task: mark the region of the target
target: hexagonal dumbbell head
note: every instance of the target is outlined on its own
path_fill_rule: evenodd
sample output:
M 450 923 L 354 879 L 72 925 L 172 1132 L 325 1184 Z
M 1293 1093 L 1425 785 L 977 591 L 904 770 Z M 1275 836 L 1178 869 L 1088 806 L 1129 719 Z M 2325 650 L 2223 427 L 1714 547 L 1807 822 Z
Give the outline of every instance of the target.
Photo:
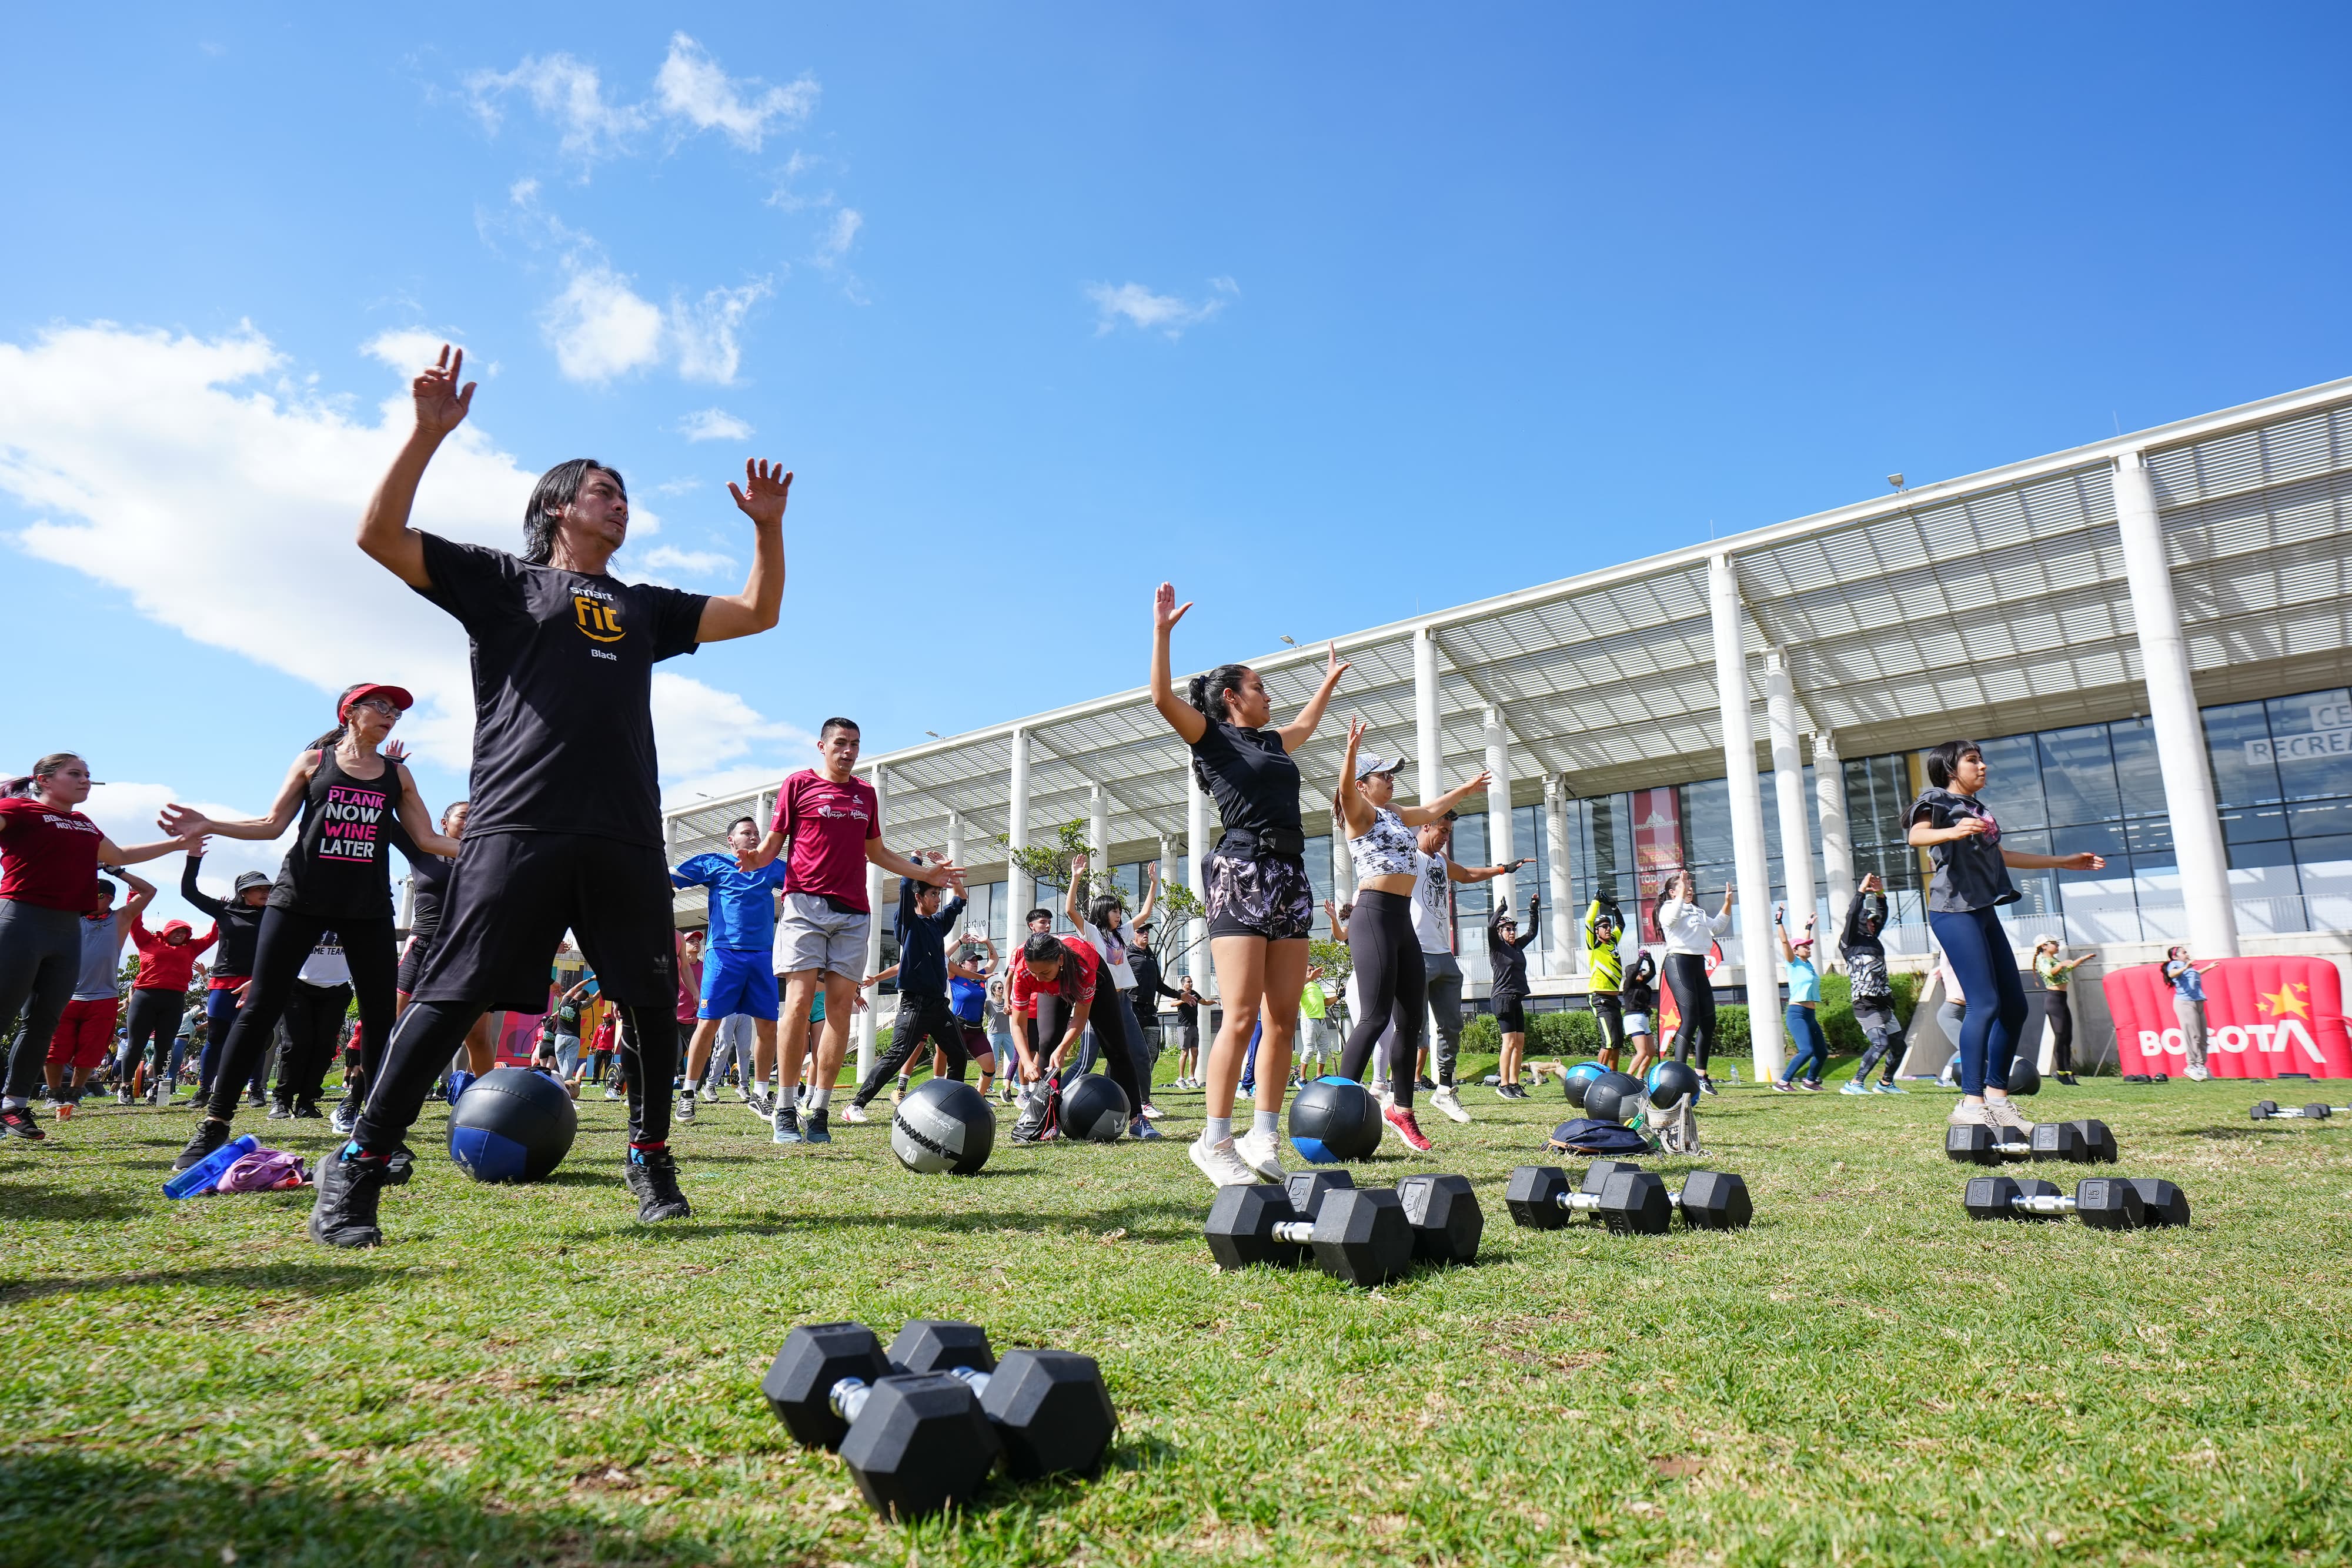
M 981 1395 L 982 1408 L 999 1431 L 1008 1472 L 1016 1479 L 1028 1479 L 1058 1473 L 1092 1471 L 1099 1466 L 1117 1429 L 1117 1417 L 1096 1360 L 1084 1354 L 1062 1350 L 1024 1348 L 1009 1352 L 990 1377 Z
M 1686 1225 L 1699 1229 L 1724 1230 L 1747 1227 L 1752 1221 L 1752 1202 L 1742 1177 L 1735 1174 L 1702 1170 L 1690 1173 L 1675 1199 Z
M 2185 1194 L 2175 1185 L 2168 1181 L 2147 1178 L 2129 1178 L 2130 1184 L 2139 1194 L 2146 1215 L 2145 1223 L 2152 1227 L 2171 1227 L 2187 1226 L 2190 1220 L 2190 1207 Z
M 2304 1119 L 2325 1120 L 2333 1115 L 2333 1106 L 2324 1103 L 2311 1103 L 2301 1108 Z
M 1973 1220 L 2007 1220 L 2023 1218 L 2013 1201 L 2021 1196 L 2017 1179 L 2001 1176 L 1970 1177 L 1964 1187 L 1963 1203 L 1966 1211 Z
M 982 1486 L 1000 1452 L 999 1437 L 971 1387 L 951 1375 L 887 1375 L 876 1383 L 850 1425 L 839 1453 L 868 1503 L 878 1512 L 899 1521 L 923 1516 L 968 1499 Z
M 1506 1207 L 1515 1224 L 1523 1228 L 1550 1229 L 1564 1228 L 1574 1216 L 1559 1200 L 1570 1190 L 1566 1172 L 1560 1167 L 1525 1166 L 1514 1168 L 1506 1186 Z
M 1455 1174 L 1407 1176 L 1397 1184 L 1397 1191 L 1414 1240 L 1414 1256 L 1418 1260 L 1446 1263 L 1466 1263 L 1475 1260 L 1484 1228 L 1483 1214 L 1469 1179 Z
M 1948 1158 L 1956 1162 L 1997 1166 L 2004 1163 L 2003 1147 L 1993 1127 L 1979 1124 L 1947 1126 L 1946 1152 Z
M 1287 1176 L 1282 1188 L 1296 1217 L 1311 1220 L 1319 1211 L 1324 1200 L 1332 1191 L 1354 1187 L 1351 1176 L 1344 1169 L 1295 1172 Z
M 982 1372 L 992 1371 L 996 1364 L 984 1330 L 973 1323 L 947 1320 L 911 1320 L 903 1327 L 888 1347 L 887 1357 L 895 1368 L 912 1373 L 945 1372 L 959 1367 Z
M 2074 1212 L 2084 1225 L 2096 1228 L 2117 1229 L 2137 1228 L 2146 1223 L 2144 1200 L 2132 1182 L 2122 1178 L 2089 1178 L 2077 1183 L 2073 1197 Z
M 1402 1275 L 1411 1266 L 1414 1249 L 1413 1236 L 1395 1191 L 1341 1189 L 1328 1195 L 1305 1239 L 1318 1265 L 1328 1273 L 1351 1284 L 1371 1288 Z
M 1602 1183 L 1596 1212 L 1612 1234 L 1663 1234 L 1670 1228 L 1675 1204 L 1663 1180 L 1654 1174 L 1636 1169 L 1611 1174 Z
M 810 1447 L 836 1448 L 846 1434 L 848 1424 L 830 1406 L 831 1390 L 844 1378 L 856 1378 L 870 1384 L 889 1373 L 890 1367 L 877 1336 L 866 1326 L 852 1322 L 798 1326 L 791 1331 L 761 1385 L 772 1412 L 798 1442 Z
M 2251 1107 L 2250 1115 L 2252 1120 L 2258 1121 L 2275 1118 L 2280 1108 L 2275 1101 L 2263 1100 L 2256 1103 Z
M 1260 1263 L 1290 1264 L 1298 1260 L 1298 1245 L 1276 1238 L 1276 1228 L 1297 1218 L 1282 1188 L 1264 1184 L 1221 1186 L 1209 1215 L 1204 1233 L 1213 1256 L 1223 1270 L 1236 1270 Z

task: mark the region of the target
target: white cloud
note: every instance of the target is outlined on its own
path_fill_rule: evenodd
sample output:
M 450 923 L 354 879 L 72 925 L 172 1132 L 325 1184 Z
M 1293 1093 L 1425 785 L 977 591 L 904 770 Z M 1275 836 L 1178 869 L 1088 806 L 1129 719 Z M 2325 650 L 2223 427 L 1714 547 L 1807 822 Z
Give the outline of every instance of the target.
M 669 773 L 690 779 L 710 775 L 725 765 L 736 764 L 765 776 L 772 782 L 782 777 L 782 769 L 764 762 L 738 762 L 756 747 L 768 751 L 779 743 L 793 743 L 796 748 L 814 747 L 815 737 L 798 727 L 766 719 L 740 696 L 686 677 L 657 670 L 652 679 L 652 702 L 657 746 Z
M 628 278 L 600 260 L 567 258 L 569 283 L 541 317 L 544 335 L 565 378 L 577 382 L 602 382 L 656 363 L 662 358 L 665 320 L 663 309 L 634 292 Z
M 773 120 L 789 126 L 804 123 L 815 107 L 820 89 L 814 78 L 804 75 L 791 84 L 758 91 L 758 78 L 730 79 L 704 48 L 681 31 L 671 37 L 669 52 L 656 76 L 656 86 L 661 112 L 701 130 L 719 129 L 739 146 L 756 152 Z
M 678 433 L 690 442 L 746 440 L 754 434 L 754 428 L 742 419 L 713 406 L 688 414 L 678 423 Z M 662 493 L 676 493 L 671 486 L 688 490 L 698 485 L 699 480 L 672 481 L 670 486 L 659 487 Z
M 502 120 L 501 102 L 509 92 L 525 94 L 541 115 L 562 129 L 561 151 L 585 162 L 625 150 L 630 138 L 646 126 L 648 115 L 643 106 L 620 104 L 607 99 L 597 68 L 563 52 L 542 57 L 526 57 L 514 70 L 503 73 L 478 69 L 462 78 L 474 110 L 486 127 L 495 132 Z
M 702 487 L 703 482 L 700 478 L 689 476 L 665 481 L 650 486 L 650 493 L 667 496 L 674 496 L 687 494 Z
M 707 291 L 698 302 L 689 303 L 674 297 L 669 311 L 668 327 L 678 374 L 685 380 L 732 384 L 741 360 L 738 329 L 753 305 L 772 292 L 767 280 L 759 279 L 738 288 L 716 288 Z
M 1097 335 L 1108 334 L 1124 323 L 1144 331 L 1157 331 L 1174 340 L 1187 329 L 1215 318 L 1239 288 L 1231 277 L 1222 277 L 1209 280 L 1213 297 L 1196 302 L 1151 291 L 1148 287 L 1131 281 L 1115 287 L 1099 283 L 1087 285 L 1086 293 L 1097 309 Z
M 456 623 L 357 552 L 352 531 L 368 497 L 412 424 L 404 378 L 368 420 L 353 416 L 350 400 L 313 393 L 289 377 L 288 361 L 250 324 L 214 340 L 102 324 L 53 329 L 25 344 L 0 340 L 0 487 L 36 518 L 12 538 L 25 551 L 121 591 L 146 620 L 292 676 L 328 695 L 361 677 L 406 685 L 420 699 L 399 733 L 423 758 L 460 769 L 469 758 L 472 705 L 467 639 Z M 484 423 L 498 414 L 478 393 L 474 416 L 445 443 L 419 489 L 416 526 L 453 538 L 513 549 L 534 475 L 497 444 Z M 732 763 L 752 747 L 801 732 L 768 722 L 740 697 L 679 675 L 659 674 L 655 688 L 668 772 L 687 774 Z M 658 522 L 640 507 L 633 517 L 633 534 L 650 535 Z M 287 758 L 310 735 L 281 737 Z
M 647 570 L 674 570 L 698 575 L 733 569 L 736 565 L 735 558 L 721 552 L 688 550 L 670 546 L 657 546 L 635 555 L 634 562 L 636 567 Z
M 864 222 L 862 215 L 856 209 L 844 208 L 835 213 L 833 220 L 820 244 L 816 260 L 819 266 L 831 267 L 843 259 L 853 246 Z
M 464 344 L 460 336 L 418 328 L 388 329 L 362 345 L 362 351 L 399 373 L 412 377 L 427 365 L 432 364 L 444 344 L 462 349 Z
M 82 809 L 119 846 L 151 841 L 163 836 L 155 823 L 163 806 L 174 801 L 194 807 L 211 816 L 231 818 L 258 815 L 269 803 L 264 799 L 228 803 L 189 799 L 165 783 L 114 781 L 95 788 Z M 291 830 L 278 841 L 265 842 L 215 837 L 208 842 L 199 879 L 200 888 L 210 896 L 226 897 L 237 874 L 250 871 L 274 877 L 292 840 Z M 201 934 L 212 919 L 181 899 L 178 890 L 184 862 L 177 852 L 126 869 L 158 887 L 159 895 L 143 918 L 152 929 L 170 918 L 185 919 Z M 284 758 L 289 761 L 307 736 L 288 740 Z M 266 773 L 255 773 L 257 787 L 267 787 Z M 436 810 L 444 803 L 429 802 Z

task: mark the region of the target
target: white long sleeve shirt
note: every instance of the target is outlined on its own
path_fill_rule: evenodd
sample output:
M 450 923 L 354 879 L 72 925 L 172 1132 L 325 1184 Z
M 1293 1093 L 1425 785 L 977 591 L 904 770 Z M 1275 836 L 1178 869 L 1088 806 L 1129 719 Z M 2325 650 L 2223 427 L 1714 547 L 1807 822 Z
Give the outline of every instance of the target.
M 1676 900 L 1664 903 L 1658 911 L 1658 922 L 1664 937 L 1666 953 L 1705 957 L 1714 940 L 1728 932 L 1732 919 L 1728 909 L 1711 918 L 1699 905 Z

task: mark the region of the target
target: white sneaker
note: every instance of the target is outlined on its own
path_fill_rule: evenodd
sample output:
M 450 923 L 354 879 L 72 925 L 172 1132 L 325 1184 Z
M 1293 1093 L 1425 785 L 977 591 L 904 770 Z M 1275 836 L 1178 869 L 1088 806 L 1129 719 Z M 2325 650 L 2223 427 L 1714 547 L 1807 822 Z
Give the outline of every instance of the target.
M 1213 1145 L 1206 1144 L 1205 1134 L 1189 1145 L 1188 1152 L 1192 1163 L 1217 1186 L 1255 1185 L 1259 1178 L 1256 1173 L 1238 1156 L 1233 1138 Z
M 1965 1099 L 1955 1105 L 1948 1116 L 1948 1126 L 1982 1125 L 1997 1129 L 2001 1124 L 1993 1118 L 1988 1103 L 1971 1103 Z
M 1431 1103 L 1455 1123 L 1468 1124 L 1473 1118 L 1459 1101 L 1457 1092 L 1452 1085 L 1439 1087 L 1430 1097 Z
M 1990 1122 L 1997 1127 L 2018 1134 L 2017 1141 L 2024 1141 L 2030 1138 L 2034 1124 L 2023 1118 L 2007 1095 L 1998 1099 L 1987 1096 L 1986 1110 Z
M 1146 1119 L 1156 1121 L 1162 1118 L 1163 1113 L 1147 1101 L 1141 1107 L 1140 1114 Z
M 2201 1082 L 2209 1080 L 2210 1076 L 2210 1071 L 2206 1067 L 2200 1065 L 2191 1065 L 2183 1068 L 2183 1075 L 2189 1080 Z
M 871 1119 L 864 1110 L 853 1102 L 843 1106 L 841 1110 L 841 1119 L 844 1123 L 853 1124 L 865 1124 L 869 1123 Z
M 1281 1141 L 1279 1134 L 1253 1131 L 1234 1139 L 1234 1151 L 1238 1159 L 1260 1176 L 1271 1182 L 1284 1182 L 1287 1174 L 1279 1162 Z

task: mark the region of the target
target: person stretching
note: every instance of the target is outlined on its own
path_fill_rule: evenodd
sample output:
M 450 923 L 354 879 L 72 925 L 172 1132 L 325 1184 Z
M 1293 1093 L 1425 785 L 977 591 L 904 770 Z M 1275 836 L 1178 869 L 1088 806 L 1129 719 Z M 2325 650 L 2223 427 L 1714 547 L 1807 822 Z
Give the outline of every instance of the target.
M 1084 885 L 1087 857 L 1082 853 L 1072 858 L 1066 914 L 1077 936 L 1092 947 L 1100 962 L 1097 972 L 1108 980 L 1108 989 L 1090 1016 L 1093 1035 L 1111 1076 L 1129 1096 L 1129 1135 L 1139 1140 L 1159 1140 L 1162 1135 L 1150 1124 L 1157 1112 L 1150 1112 L 1145 1086 L 1148 1059 L 1135 1011 L 1139 995 L 1138 977 L 1128 959 L 1130 948 L 1124 907 L 1116 893 L 1101 893 L 1082 909 L 1077 891 Z
M 1895 1014 L 1893 988 L 1881 936 L 1887 919 L 1887 904 L 1882 879 L 1874 873 L 1867 874 L 1849 907 L 1839 936 L 1839 951 L 1847 967 L 1853 1016 L 1868 1044 L 1852 1078 L 1840 1091 L 1843 1095 L 1873 1092 L 1866 1081 L 1874 1065 L 1883 1062 L 1883 1076 L 1875 1092 L 1907 1093 L 1893 1081 L 1907 1048 L 1903 1028 Z
M 47 1050 L 77 982 L 82 956 L 82 918 L 98 905 L 98 867 L 138 863 L 187 846 L 176 838 L 121 849 L 79 810 L 94 786 L 85 761 L 76 754 L 58 752 L 40 758 L 29 775 L 0 782 L 0 1040 L 13 1037 L 0 1089 L 0 1130 L 21 1140 L 42 1141 L 47 1135 L 29 1104 L 34 1087 L 41 1081 Z
M 1822 1089 L 1822 1075 L 1828 1061 L 1828 1044 L 1817 1016 L 1821 995 L 1821 977 L 1812 961 L 1814 921 L 1809 918 L 1803 936 L 1791 940 L 1786 929 L 1782 909 L 1775 907 L 1775 932 L 1787 970 L 1789 1002 L 1784 1019 L 1798 1049 L 1784 1072 L 1773 1082 L 1777 1092 L 1790 1092 L 1801 1068 L 1808 1070 L 1803 1087 L 1811 1092 Z
M 2105 862 L 2089 852 L 2062 856 L 2003 850 L 1998 822 L 1978 796 L 1988 776 L 1981 750 L 1973 740 L 1950 740 L 1929 750 L 1925 762 L 1928 784 L 1906 812 L 1908 842 L 1929 851 L 1933 867 L 1927 903 L 1929 925 L 1969 1001 L 1958 1044 L 1962 1100 L 1947 1119 L 1953 1124 L 1985 1124 L 2026 1138 L 2032 1128 L 2011 1103 L 2005 1080 L 2029 1009 L 2012 953 L 1995 911 L 2021 898 L 2008 875 L 2009 869 L 2099 869 Z
M 1426 990 L 1434 1035 L 1433 1061 L 1434 1086 L 1430 1102 L 1454 1122 L 1468 1124 L 1472 1115 L 1460 1103 L 1455 1078 L 1463 1020 L 1461 1002 L 1464 977 L 1454 950 L 1455 930 L 1452 888 L 1457 884 L 1476 884 L 1511 874 L 1525 862 L 1473 868 L 1452 862 L 1449 853 L 1455 811 L 1449 810 L 1418 828 L 1416 864 L 1412 915 L 1426 977 Z
M 2208 1047 L 2207 1002 L 2200 967 L 2191 960 L 2187 946 L 2176 945 L 2168 948 L 2161 972 L 2173 989 L 2175 1014 L 2183 1036 L 2186 1062 L 2182 1072 L 2191 1081 L 2203 1082 L 2210 1076 L 2207 1064 Z
M 1710 919 L 1698 905 L 1696 881 L 1688 870 L 1671 872 L 1654 912 L 1654 919 L 1665 941 L 1664 977 L 1676 1002 L 1679 1019 L 1672 1049 L 1676 1059 L 1690 1063 L 1694 1055 L 1702 1092 L 1717 1092 L 1706 1070 L 1714 1040 L 1716 1016 L 1714 994 L 1706 962 L 1716 939 L 1729 930 L 1735 893 L 1728 882 L 1717 914 Z
M 1623 960 L 1618 945 L 1622 936 L 1622 922 L 1617 911 L 1596 895 L 1580 925 L 1587 958 L 1589 1002 L 1602 1041 L 1597 1057 L 1605 1069 L 1617 1071 L 1625 1031 L 1622 1002 Z
M 1014 1144 L 1051 1141 L 1055 1135 L 1045 1127 L 1063 1068 L 1078 1051 L 1099 989 L 1101 960 L 1090 944 L 1076 936 L 1061 939 L 1045 932 L 1029 934 L 1011 969 L 1009 1008 L 1018 1061 L 1018 1097 L 1023 1110 L 1010 1135 Z
M 1162 582 L 1155 594 L 1149 685 L 1154 707 L 1187 745 L 1195 776 L 1214 800 L 1224 832 L 1202 862 L 1212 959 L 1226 1009 L 1209 1057 L 1203 1132 L 1189 1150 L 1193 1165 L 1216 1186 L 1282 1179 L 1279 1124 L 1314 917 L 1314 891 L 1303 859 L 1306 842 L 1299 806 L 1300 773 L 1293 757 L 1310 738 L 1348 665 L 1330 645 L 1319 685 L 1291 725 L 1272 727 L 1272 703 L 1258 673 L 1244 665 L 1227 664 L 1191 680 L 1185 697 L 1177 695 L 1171 675 L 1171 632 L 1192 604 L 1178 605 L 1171 584 Z M 1238 1141 L 1233 1135 L 1234 1102 L 1247 1044 L 1264 1012 L 1267 1057 L 1251 1131 Z
M 1179 1075 L 1173 1087 L 1191 1089 L 1203 1087 L 1199 1076 L 1201 1043 L 1201 1009 L 1204 1000 L 1195 989 L 1190 974 L 1181 977 L 1175 1009 L 1179 1019 L 1181 1043 L 1180 1048 Z
M 1505 900 L 1499 902 L 1486 926 L 1491 975 L 1490 998 L 1501 1036 L 1497 1096 L 1510 1100 L 1527 1100 L 1528 1092 L 1519 1082 L 1525 1049 L 1526 1029 L 1524 1004 L 1529 993 L 1525 950 L 1538 936 L 1540 915 L 1540 895 L 1530 895 L 1528 929 L 1521 935 Z
M 2072 1045 L 2074 1026 L 2068 989 L 2074 971 L 2093 956 L 2087 953 L 2073 959 L 2061 958 L 2062 946 L 2055 937 L 2045 937 L 2035 946 L 2034 970 L 2045 994 L 2044 1015 L 2053 1038 L 2054 1079 L 2057 1082 L 2074 1087 L 2078 1084 L 2074 1067 Z
M 358 529 L 358 548 L 467 631 L 475 701 L 468 819 L 432 953 L 395 1030 L 352 1141 L 320 1165 L 310 1235 L 337 1247 L 379 1244 L 378 1203 L 390 1165 L 439 1071 L 483 1009 L 532 1013 L 547 1006 L 551 958 L 572 930 L 608 997 L 632 1015 L 628 1148 L 623 1170 L 642 1222 L 688 1216 L 667 1138 L 676 1050 L 673 894 L 665 859 L 651 696 L 655 664 L 709 643 L 758 634 L 776 625 L 784 580 L 782 526 L 792 476 L 779 465 L 751 459 L 730 496 L 752 526 L 752 564 L 740 593 L 715 597 L 618 580 L 606 569 L 627 538 L 629 503 L 622 475 L 593 458 L 572 458 L 542 474 L 524 507 L 524 555 L 442 538 L 409 526 L 417 487 L 438 446 L 468 414 L 474 385 L 460 386 L 462 357 L 446 350 L 413 382 L 416 425 L 371 500 Z
M 395 1019 L 408 1007 L 430 956 L 455 861 L 438 854 L 423 854 L 410 862 L 411 910 L 407 941 L 404 944 L 395 979 Z M 475 1079 L 490 1071 L 496 1064 L 496 1042 L 487 1011 L 466 1033 L 467 1071 Z M 469 804 L 460 800 L 443 810 L 440 822 L 442 835 L 453 841 L 461 841 Z M 363 1083 L 356 1093 L 348 1094 L 336 1114 L 335 1130 L 348 1136 L 365 1092 Z
M 770 959 L 775 934 L 777 899 L 786 879 L 786 866 L 772 862 L 748 873 L 738 866 L 737 857 L 757 846 L 761 832 L 754 819 L 747 816 L 733 821 L 726 836 L 731 853 L 705 852 L 689 858 L 670 873 L 674 887 L 701 886 L 708 889 L 708 934 L 702 956 L 700 994 L 687 1056 L 685 1088 L 677 1103 L 677 1120 L 691 1123 L 695 1114 L 694 1085 L 701 1079 L 722 1020 L 741 1013 L 753 1020 L 757 1077 L 763 1082 L 773 1069 L 777 1051 L 778 989 Z M 753 1074 L 746 1070 L 745 1084 L 753 1082 Z
M 45 1062 L 45 1078 L 59 1120 L 70 1118 L 88 1082 L 106 1060 L 113 1044 L 120 1013 L 119 971 L 123 943 L 157 892 L 154 886 L 131 873 L 119 872 L 131 894 L 121 909 L 113 907 L 114 883 L 102 878 L 95 884 L 96 906 L 83 920 L 81 960 L 74 990 L 53 1036 Z M 119 1068 L 118 1102 L 131 1104 L 131 1054 L 126 1048 Z
M 131 990 L 127 1021 L 127 1053 L 132 1061 L 148 1060 L 151 1076 L 164 1076 L 194 977 L 197 959 L 217 940 L 217 925 L 196 940 L 188 923 L 176 919 L 165 922 L 159 935 L 134 919 L 130 935 L 140 957 Z
M 1621 988 L 1625 1032 L 1634 1052 L 1630 1069 L 1631 1075 L 1642 1079 L 1658 1059 L 1654 1020 L 1657 1010 L 1657 963 L 1646 947 L 1638 949 L 1633 965 L 1626 969 Z
M 936 1064 L 945 1064 L 955 1081 L 962 1082 L 968 1055 L 961 1026 L 950 999 L 950 977 L 945 941 L 967 906 L 961 891 L 943 905 L 941 888 L 908 878 L 900 882 L 900 895 L 892 928 L 900 948 L 899 962 L 894 967 L 898 988 L 898 1008 L 889 1049 L 877 1059 L 844 1112 L 845 1124 L 865 1124 L 869 1120 L 865 1108 L 900 1069 L 919 1060 L 918 1053 L 926 1043 L 934 1049 Z M 945 854 L 934 854 L 929 863 L 945 865 Z M 912 860 L 924 862 L 926 856 L 919 851 Z
M 200 839 L 184 858 L 180 889 L 184 900 L 213 919 L 219 939 L 204 998 L 205 1041 L 198 1059 L 199 1103 L 208 1097 L 220 1047 L 226 1041 L 253 970 L 253 958 L 272 883 L 265 873 L 249 871 L 236 874 L 228 899 L 216 899 L 202 892 L 198 878 L 208 841 Z M 160 1079 L 148 1095 L 152 1103 L 161 1104 L 172 1099 L 170 1085 Z

